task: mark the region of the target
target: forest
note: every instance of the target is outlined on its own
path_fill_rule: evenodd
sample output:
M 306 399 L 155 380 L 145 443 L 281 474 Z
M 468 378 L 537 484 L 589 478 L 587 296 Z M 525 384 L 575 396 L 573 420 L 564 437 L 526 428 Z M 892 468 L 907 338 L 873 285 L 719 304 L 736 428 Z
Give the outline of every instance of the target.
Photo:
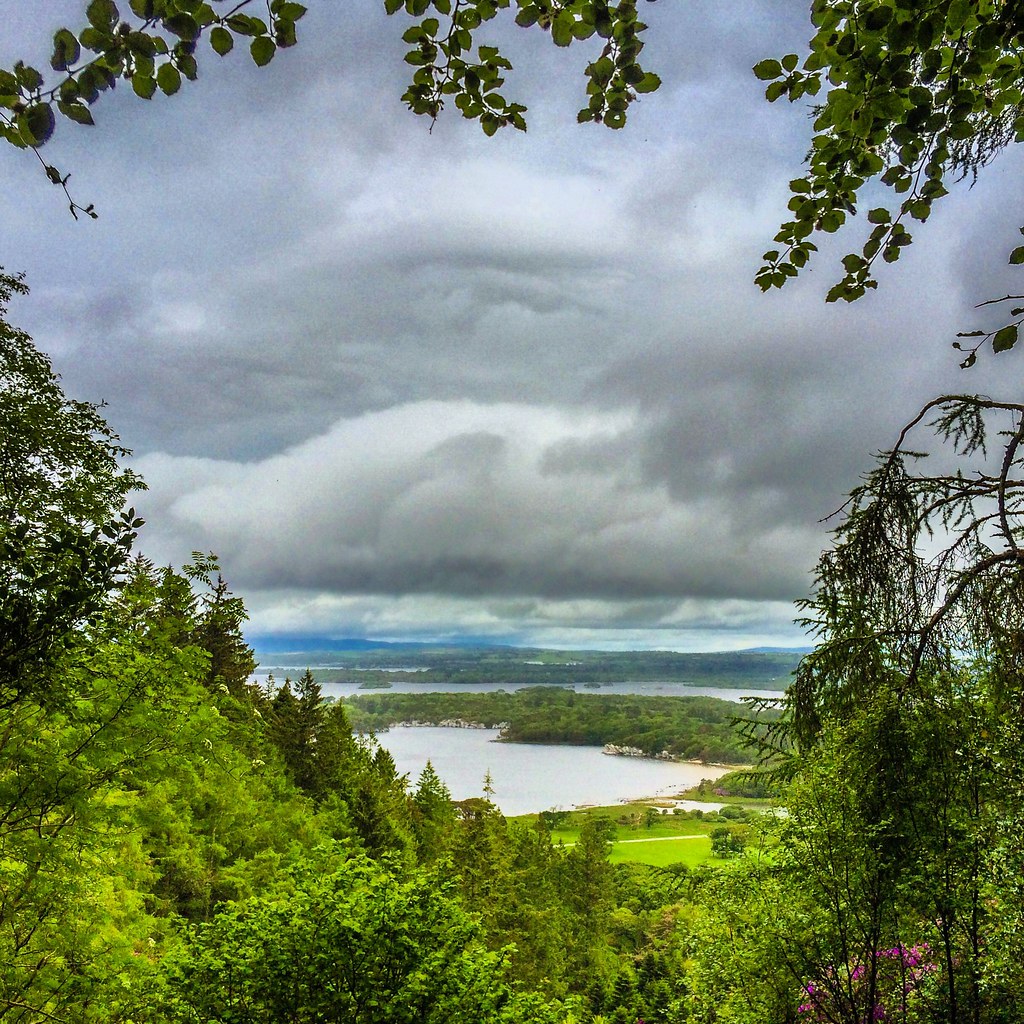
M 609 743 L 637 748 L 651 757 L 666 753 L 677 759 L 737 764 L 750 762 L 749 723 L 746 734 L 740 731 L 735 720 L 744 716 L 742 707 L 727 701 L 702 697 L 652 697 L 582 694 L 553 687 L 528 687 L 512 693 L 487 693 L 359 694 L 344 700 L 351 727 L 358 732 L 379 732 L 396 723 L 409 722 L 436 724 L 455 718 L 492 727 L 502 725 L 501 739 L 513 742 L 602 746 Z
M 549 821 L 510 822 L 482 795 L 455 803 L 430 765 L 417 780 L 401 778 L 385 749 L 354 731 L 347 702 L 326 702 L 311 671 L 275 689 L 254 685 L 245 606 L 212 556 L 199 552 L 177 569 L 136 553 L 143 522 L 131 503 L 142 483 L 99 405 L 66 394 L 51 361 L 13 321 L 28 289 L 17 274 L 0 274 L 0 1022 L 146 1024 L 820 1024 L 1015 1024 L 1024 1018 L 1024 686 L 1023 404 L 976 394 L 942 394 L 922 407 L 848 494 L 799 613 L 815 647 L 800 662 L 777 716 L 744 734 L 785 811 L 746 824 L 743 851 L 696 870 L 609 864 L 607 831 L 585 822 L 572 845 L 553 842 Z M 821 239 L 847 224 L 870 181 L 893 196 L 869 211 L 863 247 L 845 257 L 828 301 L 855 301 L 875 290 L 878 261 L 894 263 L 957 176 L 978 176 L 999 151 L 1024 138 L 1024 20 L 1020 4 L 995 0 L 813 0 L 809 51 L 755 64 L 769 101 L 817 96 L 806 176 L 790 181 L 790 213 L 754 280 L 767 292 L 803 274 Z M 66 174 L 40 156 L 59 122 L 91 124 L 93 108 L 118 82 L 135 97 L 172 96 L 196 77 L 200 42 L 222 56 L 240 41 L 260 68 L 297 42 L 304 6 L 269 0 L 265 22 L 241 3 L 132 0 L 123 14 L 111 0 L 91 0 L 85 29 L 55 33 L 51 82 L 25 61 L 0 70 L 0 139 L 38 161 L 77 219 L 97 212 L 74 197 Z M 575 40 L 604 40 L 602 56 L 588 64 L 581 121 L 623 128 L 632 103 L 660 84 L 639 62 L 644 28 L 633 0 L 384 0 L 387 14 L 407 17 L 408 107 L 435 120 L 448 100 L 487 135 L 525 127 L 524 107 L 497 92 L 508 61 L 492 46 L 473 47 L 476 29 L 506 11 L 563 50 Z M 1024 313 L 1020 294 L 984 301 L 997 323 L 960 335 L 964 365 L 1010 357 Z M 588 695 L 524 695 L 558 708 L 589 707 Z M 1007 262 L 1024 266 L 1024 245 Z

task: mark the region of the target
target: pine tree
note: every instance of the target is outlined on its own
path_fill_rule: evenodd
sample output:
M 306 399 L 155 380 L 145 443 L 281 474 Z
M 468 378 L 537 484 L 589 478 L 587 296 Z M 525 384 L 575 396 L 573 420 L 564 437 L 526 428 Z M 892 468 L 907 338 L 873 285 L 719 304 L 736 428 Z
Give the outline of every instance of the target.
M 449 791 L 429 760 L 419 776 L 417 787 L 412 796 L 412 821 L 420 863 L 432 863 L 444 854 L 449 847 L 457 816 Z

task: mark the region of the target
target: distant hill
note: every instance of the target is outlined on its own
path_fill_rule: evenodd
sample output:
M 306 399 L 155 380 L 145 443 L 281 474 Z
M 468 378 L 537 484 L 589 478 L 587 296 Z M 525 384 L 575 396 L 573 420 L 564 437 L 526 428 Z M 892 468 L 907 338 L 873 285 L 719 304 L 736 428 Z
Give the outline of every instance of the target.
M 437 652 L 494 650 L 499 651 L 518 649 L 510 646 L 470 641 L 444 642 L 390 641 L 361 638 L 340 638 L 309 636 L 287 636 L 281 637 L 257 635 L 248 639 L 255 651 L 258 660 L 265 661 L 270 657 L 279 658 L 286 656 L 314 664 L 338 660 L 339 655 L 344 657 L 365 652 L 424 652 Z
M 322 638 L 301 648 L 292 640 L 254 643 L 258 659 L 266 669 L 311 667 L 321 682 L 356 682 L 363 684 L 406 678 L 409 682 L 432 683 L 559 685 L 599 685 L 603 683 L 656 681 L 689 685 L 783 689 L 807 649 L 765 649 L 729 652 L 711 652 L 555 650 L 490 644 L 390 642 L 361 639 L 328 640 Z
M 744 649 L 735 653 L 768 654 L 793 654 L 801 656 L 810 653 L 814 648 L 810 646 L 805 646 L 801 647 L 760 647 Z

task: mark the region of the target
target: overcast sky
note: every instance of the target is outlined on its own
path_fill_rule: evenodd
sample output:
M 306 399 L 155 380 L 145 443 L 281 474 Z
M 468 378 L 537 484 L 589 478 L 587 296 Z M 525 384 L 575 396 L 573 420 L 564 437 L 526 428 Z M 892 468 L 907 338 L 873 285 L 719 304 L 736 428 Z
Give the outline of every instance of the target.
M 1021 154 L 1009 153 L 941 204 L 898 265 L 882 269 L 880 290 L 850 307 L 823 304 L 840 258 L 863 240 L 863 217 L 823 250 L 812 271 L 781 293 L 762 294 L 751 279 L 778 226 L 811 136 L 806 107 L 767 104 L 751 64 L 801 48 L 810 34 L 806 6 L 789 0 L 666 0 L 641 6 L 650 27 L 644 65 L 662 76 L 663 88 L 634 105 L 625 131 L 576 125 L 592 44 L 557 51 L 541 33 L 496 25 L 478 37 L 504 45 L 516 66 L 502 94 L 528 104 L 529 131 L 489 139 L 452 109 L 432 130 L 404 108 L 403 19 L 384 17 L 380 0 L 309 1 L 296 46 L 257 71 L 242 48 L 223 60 L 202 45 L 199 80 L 171 99 L 138 100 L 122 87 L 96 105 L 97 128 L 62 125 L 45 152 L 101 219 L 74 221 L 30 154 L 0 151 L 0 265 L 25 272 L 33 293 L 10 311 L 51 357 L 73 396 L 101 401 L 151 488 L 135 502 L 148 521 L 140 548 L 157 561 L 181 564 L 193 549 L 214 551 L 252 613 L 251 636 L 311 634 L 396 639 L 474 638 L 543 645 L 707 650 L 802 643 L 791 602 L 807 593 L 829 514 L 922 403 L 943 390 L 1017 394 L 1019 365 L 987 358 L 965 375 L 949 345 L 958 331 L 979 325 L 972 304 L 1012 289 L 1005 255 L 1018 242 Z M 0 66 L 20 57 L 45 67 L 52 33 L 65 19 L 78 28 L 85 0 L 0 0 Z

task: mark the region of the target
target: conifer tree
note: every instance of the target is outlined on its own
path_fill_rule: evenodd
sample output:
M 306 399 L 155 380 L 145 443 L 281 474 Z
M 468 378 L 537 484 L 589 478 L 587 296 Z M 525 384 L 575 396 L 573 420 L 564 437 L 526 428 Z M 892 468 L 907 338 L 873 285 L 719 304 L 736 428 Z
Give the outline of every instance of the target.
M 450 845 L 456 821 L 456 814 L 449 790 L 428 760 L 418 779 L 417 786 L 411 797 L 412 809 L 412 822 L 417 845 L 417 853 L 421 863 L 431 863 L 443 855 Z

